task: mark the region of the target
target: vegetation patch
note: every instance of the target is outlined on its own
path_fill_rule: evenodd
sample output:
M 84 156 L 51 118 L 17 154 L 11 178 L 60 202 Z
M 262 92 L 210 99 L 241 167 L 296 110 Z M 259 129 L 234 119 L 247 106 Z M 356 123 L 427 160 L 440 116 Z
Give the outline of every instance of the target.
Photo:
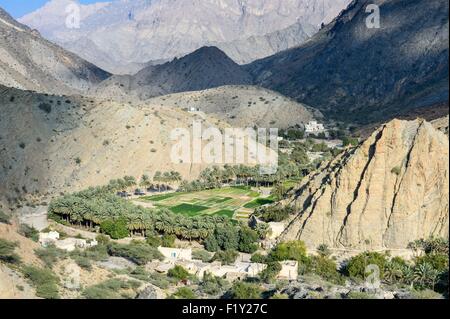
M 227 217 L 231 219 L 232 217 L 233 219 L 234 211 L 230 210 L 221 210 L 216 212 L 212 215 Z
M 259 207 L 267 204 L 271 204 L 274 203 L 274 200 L 269 198 L 259 198 L 243 206 L 246 208 L 248 208 L 250 209 Z
M 49 269 L 39 268 L 32 266 L 25 266 L 22 270 L 26 278 L 28 278 L 36 289 L 36 296 L 47 299 L 59 299 L 58 286 L 59 280 L 53 272 Z
M 184 214 L 190 216 L 194 216 L 205 210 L 209 209 L 208 207 L 197 205 L 184 203 L 179 205 L 170 208 L 170 209 L 173 213 L 180 214 Z

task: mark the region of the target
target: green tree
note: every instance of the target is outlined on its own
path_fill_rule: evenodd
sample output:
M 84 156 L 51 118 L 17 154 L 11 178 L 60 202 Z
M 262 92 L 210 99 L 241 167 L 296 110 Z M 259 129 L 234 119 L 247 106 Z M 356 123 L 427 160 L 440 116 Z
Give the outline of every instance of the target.
M 263 270 L 260 274 L 260 279 L 263 281 L 267 283 L 272 283 L 276 278 L 282 269 L 281 263 L 277 262 L 270 262 L 267 264 L 267 268 Z
M 249 300 L 261 299 L 261 294 L 262 292 L 260 288 L 255 284 L 239 281 L 235 281 L 237 282 L 234 282 L 232 287 L 230 291 L 230 295 L 232 299 L 251 299 Z
M 216 253 L 213 259 L 216 261 L 220 261 L 221 263 L 225 265 L 229 265 L 233 264 L 236 260 L 238 256 L 238 252 L 234 250 L 221 250 L 217 252 Z
M 127 222 L 124 218 L 120 218 L 116 220 L 106 220 L 101 223 L 100 228 L 102 232 L 108 235 L 113 239 L 121 239 L 129 236 L 129 231 L 127 226 Z
M 257 242 L 258 238 L 258 234 L 254 231 L 248 227 L 242 227 L 239 231 L 239 251 L 246 253 L 254 253 L 258 248 Z
M 301 262 L 307 257 L 306 252 L 306 247 L 303 241 L 291 241 L 289 242 L 284 242 L 279 244 L 270 252 L 269 256 L 269 260 L 276 261 L 295 260 Z
M 1 261 L 14 264 L 20 263 L 20 257 L 14 252 L 16 247 L 18 246 L 18 244 L 14 242 L 9 241 L 2 239 L 0 239 L 0 261 Z
M 181 266 L 177 265 L 176 266 L 168 271 L 168 276 L 174 278 L 175 278 L 180 281 L 183 280 L 187 280 L 190 276 L 189 272 Z
M 345 273 L 353 278 L 357 278 L 364 279 L 366 276 L 366 270 L 369 265 L 375 265 L 379 267 L 380 273 L 380 279 L 383 278 L 385 266 L 387 262 L 387 259 L 385 255 L 377 252 L 365 252 L 351 258 L 348 262 L 345 268 Z

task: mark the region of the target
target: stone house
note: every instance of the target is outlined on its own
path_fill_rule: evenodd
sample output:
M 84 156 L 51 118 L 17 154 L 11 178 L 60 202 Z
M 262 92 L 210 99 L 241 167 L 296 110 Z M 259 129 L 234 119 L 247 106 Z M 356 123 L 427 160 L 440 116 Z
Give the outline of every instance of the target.
M 297 280 L 298 276 L 298 261 L 284 261 L 280 263 L 282 267 L 282 268 L 280 272 L 277 277 L 277 279 L 294 281 Z

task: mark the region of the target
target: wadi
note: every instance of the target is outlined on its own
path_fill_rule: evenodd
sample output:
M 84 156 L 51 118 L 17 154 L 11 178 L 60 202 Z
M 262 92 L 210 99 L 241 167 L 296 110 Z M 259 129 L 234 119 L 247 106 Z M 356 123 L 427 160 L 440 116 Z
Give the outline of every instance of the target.
M 246 299 L 448 299 L 449 244 L 449 108 L 448 104 L 449 4 L 444 0 L 382 0 L 204 1 L 182 0 L 81 2 L 65 0 L 50 0 L 37 9 L 21 7 L 26 14 L 0 9 L 0 299 L 185 299 L 181 314 L 214 317 L 222 311 L 220 307 L 190 302 L 195 299 L 241 300 Z M 69 11 L 79 28 L 64 25 Z

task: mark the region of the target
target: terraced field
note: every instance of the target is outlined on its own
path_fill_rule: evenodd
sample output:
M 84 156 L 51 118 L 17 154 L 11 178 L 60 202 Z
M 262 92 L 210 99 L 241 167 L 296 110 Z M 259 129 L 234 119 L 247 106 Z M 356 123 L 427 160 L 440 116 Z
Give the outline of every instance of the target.
M 246 187 L 229 187 L 225 188 L 187 193 L 174 193 L 143 197 L 138 200 L 149 202 L 158 207 L 165 207 L 171 210 L 172 212 L 189 216 L 206 215 L 213 215 L 224 216 L 235 219 L 247 219 L 256 207 L 273 202 L 269 199 L 261 198 L 259 192 Z

